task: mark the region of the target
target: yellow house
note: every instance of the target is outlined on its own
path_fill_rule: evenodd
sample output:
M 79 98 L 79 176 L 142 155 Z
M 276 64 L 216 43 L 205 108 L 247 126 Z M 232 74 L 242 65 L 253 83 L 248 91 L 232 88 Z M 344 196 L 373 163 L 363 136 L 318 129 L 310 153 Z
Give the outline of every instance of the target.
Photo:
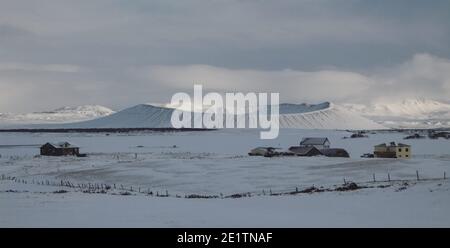
M 396 144 L 395 142 L 391 142 L 388 146 L 384 143 L 379 145 L 374 146 L 374 155 L 375 157 L 384 158 L 411 158 L 411 146 L 409 145 L 404 144 L 400 143 Z

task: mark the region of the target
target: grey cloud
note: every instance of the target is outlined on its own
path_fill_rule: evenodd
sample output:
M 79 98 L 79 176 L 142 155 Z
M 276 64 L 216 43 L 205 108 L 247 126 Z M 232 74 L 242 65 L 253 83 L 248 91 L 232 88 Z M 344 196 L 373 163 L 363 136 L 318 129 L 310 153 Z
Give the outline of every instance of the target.
M 32 38 L 34 34 L 28 30 L 12 25 L 0 22 L 0 45 L 5 47 L 9 46 L 13 46 L 16 42 L 21 42 L 19 41 L 28 40 L 31 36 Z
M 441 77 L 422 79 L 405 69 L 402 75 L 402 68 L 412 68 L 421 57 L 410 60 L 416 54 L 435 54 L 443 59 L 450 58 L 450 14 L 448 1 L 388 1 L 372 1 L 284 0 L 278 1 L 236 0 L 130 1 L 120 0 L 66 1 L 52 0 L 30 1 L 2 0 L 0 4 L 0 90 L 0 111 L 30 111 L 91 102 L 120 108 L 141 102 L 165 102 L 179 85 L 182 89 L 193 84 L 181 76 L 187 73 L 189 80 L 201 80 L 213 88 L 250 90 L 255 88 L 268 89 L 280 88 L 289 100 L 304 101 L 334 100 L 338 101 L 373 99 L 386 93 L 376 90 L 375 84 L 391 82 L 401 89 L 405 81 L 417 82 L 407 87 L 424 92 L 432 98 L 447 97 L 448 87 Z M 431 85 L 431 90 L 423 86 L 424 81 Z M 61 85 L 59 90 L 50 87 L 55 84 Z M 430 65 L 440 67 L 439 62 Z M 54 99 L 45 100 L 51 94 Z M 320 85 L 329 91 L 320 90 Z M 402 90 L 397 94 L 407 94 Z
M 387 58 L 397 63 L 417 52 L 442 52 L 450 56 L 448 49 L 449 36 L 448 25 L 450 14 L 443 14 L 443 4 L 426 4 L 422 2 L 398 1 L 402 4 L 385 1 L 383 6 L 359 1 L 210 1 L 202 0 L 180 1 L 70 1 L 66 2 L 45 0 L 37 2 L 3 1 L 0 11 L 3 20 L 33 31 L 38 36 L 27 44 L 11 45 L 5 54 L 7 58 L 18 57 L 29 62 L 44 59 L 46 63 L 52 63 L 126 66 L 130 64 L 206 64 L 231 68 L 265 69 L 304 68 L 312 69 L 324 65 L 355 66 L 386 62 Z M 422 12 L 416 11 L 411 13 L 402 10 L 407 7 L 417 9 L 426 5 L 432 5 Z M 398 49 L 397 55 L 391 52 Z
M 423 97 L 447 101 L 450 97 L 450 60 L 426 54 L 417 54 L 409 60 L 393 67 L 379 68 L 375 70 L 362 72 L 339 70 L 300 71 L 296 70 L 265 71 L 259 70 L 234 70 L 203 65 L 179 66 L 156 66 L 148 68 L 142 72 L 146 77 L 148 81 L 158 82 L 166 87 L 175 90 L 180 89 L 190 92 L 193 84 L 198 83 L 203 84 L 206 89 L 223 92 L 234 90 L 248 92 L 260 91 L 265 92 L 279 92 L 282 100 L 292 102 L 306 102 L 311 101 L 315 102 L 326 101 L 349 102 L 365 102 L 383 99 L 398 99 L 412 97 Z
M 0 63 L 0 71 L 33 71 L 40 72 L 38 71 L 45 72 L 66 72 L 71 73 L 78 72 L 82 69 L 80 67 L 75 65 L 59 64 L 34 64 L 14 63 Z
M 49 109 L 64 105 L 72 105 L 93 103 L 120 108 L 144 102 L 153 102 L 168 103 L 173 94 L 181 91 L 191 93 L 196 83 L 204 85 L 205 92 L 211 91 L 226 92 L 279 92 L 281 100 L 285 102 L 320 102 L 325 101 L 365 103 L 382 99 L 398 99 L 417 96 L 441 100 L 450 99 L 450 60 L 426 54 L 417 54 L 408 60 L 395 66 L 363 71 L 342 70 L 334 68 L 312 71 L 305 71 L 288 69 L 276 70 L 232 69 L 207 65 L 165 66 L 141 66 L 131 67 L 118 72 L 105 68 L 102 72 L 83 69 L 72 71 L 63 67 L 50 67 L 64 70 L 43 71 L 28 65 L 32 70 L 17 70 L 13 68 L 0 67 L 0 106 L 5 109 L 25 111 L 32 109 Z M 111 73 L 116 81 L 111 81 L 103 75 Z
M 0 37 L 4 38 L 12 36 L 21 36 L 26 35 L 31 33 L 23 29 L 10 25 L 4 24 L 0 24 Z
M 450 99 L 450 60 L 445 58 L 441 58 L 427 54 L 416 54 L 413 58 L 399 65 L 392 67 L 383 69 L 370 75 L 377 83 L 370 93 L 372 99 L 396 98 L 399 99 L 409 97 L 415 97 L 419 96 L 427 98 L 437 99 L 447 101 Z

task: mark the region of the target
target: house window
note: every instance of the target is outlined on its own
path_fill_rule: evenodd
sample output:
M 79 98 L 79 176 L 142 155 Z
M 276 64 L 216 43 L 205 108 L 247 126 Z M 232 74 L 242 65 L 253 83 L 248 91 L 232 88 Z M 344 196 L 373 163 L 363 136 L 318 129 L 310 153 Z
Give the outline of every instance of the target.
M 408 152 L 410 150 L 407 148 L 405 148 L 405 151 Z
M 402 149 L 400 148 L 397 150 L 400 152 L 402 152 Z
M 406 155 L 406 157 L 409 157 L 409 155 Z

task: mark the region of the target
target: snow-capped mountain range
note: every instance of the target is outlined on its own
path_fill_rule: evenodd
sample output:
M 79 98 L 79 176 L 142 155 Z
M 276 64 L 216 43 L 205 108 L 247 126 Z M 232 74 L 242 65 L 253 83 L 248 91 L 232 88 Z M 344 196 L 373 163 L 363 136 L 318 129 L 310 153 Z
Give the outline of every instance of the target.
M 385 126 L 393 128 L 435 128 L 450 127 L 450 104 L 433 100 L 425 99 L 416 98 L 412 99 L 406 99 L 398 101 L 384 102 L 379 102 L 367 105 L 359 104 L 342 104 L 343 107 L 350 111 L 375 121 Z
M 316 129 L 373 129 L 396 128 L 433 128 L 450 127 L 450 104 L 433 100 L 419 99 L 407 99 L 394 102 L 379 102 L 367 105 L 359 104 L 343 104 L 339 105 L 327 102 L 316 104 L 289 104 L 280 104 L 280 128 Z M 170 120 L 174 109 L 167 105 L 141 104 L 116 112 L 106 107 L 95 105 L 87 105 L 75 107 L 64 107 L 51 111 L 23 114 L 0 114 L 0 126 L 11 126 L 35 124 L 43 124 L 51 128 L 165 128 L 172 127 Z
M 281 128 L 316 129 L 385 129 L 385 127 L 377 123 L 329 102 L 313 105 L 307 104 L 281 104 L 279 109 L 280 113 L 279 119 Z M 133 107 L 128 108 L 113 114 L 92 120 L 58 125 L 52 125 L 51 128 L 172 128 L 171 117 L 174 110 L 173 108 L 145 104 L 141 104 Z M 203 118 L 208 118 L 207 114 L 203 114 Z
M 367 116 L 390 117 L 396 117 L 416 119 L 430 119 L 435 118 L 439 116 L 450 117 L 450 104 L 445 103 L 432 100 L 420 99 L 407 99 L 402 101 L 392 102 L 376 103 L 372 105 L 352 104 L 342 104 L 349 109 L 354 111 L 359 112 Z
M 25 124 L 34 124 L 67 123 L 89 120 L 94 119 L 105 116 L 115 113 L 116 112 L 106 107 L 101 106 L 97 105 L 82 105 L 84 106 L 70 107 L 64 107 L 49 111 L 29 113 L 24 114 L 0 113 L 0 124 L 4 125 Z

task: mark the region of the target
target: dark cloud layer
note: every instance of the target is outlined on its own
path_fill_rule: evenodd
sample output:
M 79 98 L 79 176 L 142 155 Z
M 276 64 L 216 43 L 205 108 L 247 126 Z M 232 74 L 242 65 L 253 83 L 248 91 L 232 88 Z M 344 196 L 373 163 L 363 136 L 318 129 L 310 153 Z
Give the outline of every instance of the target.
M 120 108 L 141 102 L 167 102 L 174 91 L 190 88 L 194 80 L 218 89 L 251 90 L 255 88 L 280 91 L 286 101 L 350 101 L 372 100 L 387 95 L 376 86 L 386 83 L 401 90 L 396 94 L 386 94 L 390 97 L 410 96 L 422 91 L 430 98 L 449 99 L 449 75 L 445 74 L 450 56 L 450 1 L 366 1 L 288 0 L 274 1 L 240 0 L 131 1 L 119 0 L 69 1 L 50 0 L 32 1 L 0 0 L 0 111 L 33 111 L 68 105 L 95 103 Z M 334 91 L 323 91 L 324 87 Z

